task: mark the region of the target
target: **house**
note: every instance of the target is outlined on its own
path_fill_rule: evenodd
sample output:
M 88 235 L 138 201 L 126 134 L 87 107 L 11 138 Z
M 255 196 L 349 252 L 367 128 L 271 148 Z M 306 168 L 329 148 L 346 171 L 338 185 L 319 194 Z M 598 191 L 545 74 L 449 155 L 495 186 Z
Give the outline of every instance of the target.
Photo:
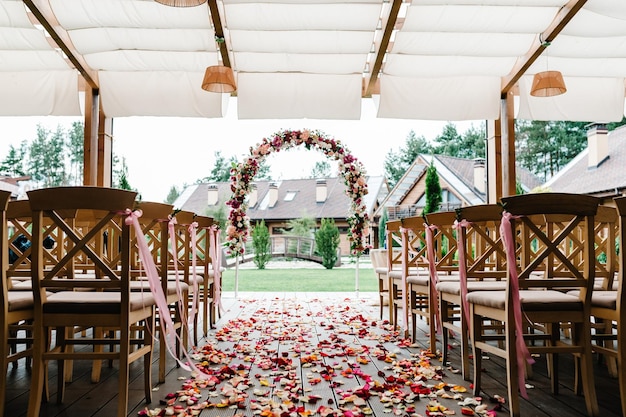
M 0 190 L 5 191 L 11 192 L 11 200 L 20 199 L 26 199 L 26 192 L 30 190 L 30 182 L 31 176 L 11 177 L 3 175 L 0 178 Z
M 322 218 L 333 219 L 340 232 L 340 247 L 342 255 L 350 255 L 347 218 L 350 214 L 351 202 L 345 191 L 345 185 L 342 176 L 319 179 L 296 179 L 276 181 L 266 180 L 254 181 L 252 190 L 248 196 L 249 208 L 247 213 L 253 226 L 257 221 L 264 220 L 271 235 L 284 234 L 290 220 L 306 217 L 314 218 L 319 228 Z M 225 218 L 229 208 L 225 203 L 231 198 L 230 182 L 207 183 L 188 186 L 174 203 L 174 207 L 200 214 L 214 216 L 219 210 L 223 210 Z M 367 213 L 371 217 L 389 191 L 385 177 L 380 176 L 368 176 L 368 194 L 364 197 Z
M 613 197 L 626 195 L 626 125 L 609 132 L 604 124 L 595 123 L 590 125 L 587 134 L 588 146 L 573 159 L 555 175 L 544 184 L 544 188 L 553 192 L 566 192 L 587 194 L 602 198 L 604 203 L 612 203 Z
M 385 209 L 389 219 L 395 219 L 419 215 L 421 214 L 425 205 L 425 181 L 427 168 L 432 163 L 437 171 L 442 191 L 442 197 L 441 210 L 453 210 L 457 208 L 470 205 L 485 204 L 487 200 L 487 173 L 485 160 L 481 158 L 473 159 L 460 158 L 443 155 L 420 154 L 383 201 L 374 214 L 372 222 L 372 227 L 375 238 L 374 247 L 378 247 L 378 224 Z M 541 185 L 539 179 L 527 170 L 518 166 L 517 170 L 518 182 L 526 193 Z

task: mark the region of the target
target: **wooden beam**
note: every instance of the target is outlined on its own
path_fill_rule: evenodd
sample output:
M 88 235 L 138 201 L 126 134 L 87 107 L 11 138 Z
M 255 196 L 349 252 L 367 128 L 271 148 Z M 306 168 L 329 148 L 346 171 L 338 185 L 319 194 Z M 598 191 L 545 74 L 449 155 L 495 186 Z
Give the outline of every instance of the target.
M 217 42 L 218 44 L 222 60 L 224 66 L 231 67 L 230 58 L 229 59 L 228 48 L 224 35 L 223 25 L 221 19 L 217 2 L 217 0 L 208 0 L 208 5 L 211 17 L 215 32 L 216 41 L 221 38 L 224 42 Z
M 552 42 L 562 30 L 573 18 L 585 4 L 587 0 L 571 0 L 560 9 L 555 18 L 544 32 L 543 31 L 531 47 L 529 51 L 518 61 L 519 63 L 513 68 L 509 74 L 502 79 L 501 94 L 502 99 L 506 99 L 507 93 L 512 90 L 515 85 L 528 69 L 543 52 L 550 42 Z
M 386 19 L 383 35 L 377 49 L 374 51 L 375 55 L 375 60 L 372 66 L 370 62 L 369 78 L 366 81 L 366 85 L 363 97 L 370 97 L 375 89 L 378 79 L 379 74 L 382 68 L 384 57 L 387 52 L 392 33 L 396 25 L 400 8 L 404 0 L 393 0 L 389 14 Z
M 72 43 L 68 33 L 61 27 L 54 14 L 47 0 L 23 0 L 23 2 L 47 32 L 56 44 L 63 52 L 74 67 L 81 75 L 91 89 L 99 89 L 97 73 L 87 65 L 83 57 L 77 52 Z

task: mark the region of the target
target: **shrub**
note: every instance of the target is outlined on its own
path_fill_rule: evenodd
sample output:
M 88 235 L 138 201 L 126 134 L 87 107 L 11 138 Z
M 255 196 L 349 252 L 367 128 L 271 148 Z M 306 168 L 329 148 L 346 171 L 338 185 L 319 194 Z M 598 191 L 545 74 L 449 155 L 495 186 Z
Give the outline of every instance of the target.
M 258 269 L 265 269 L 266 264 L 268 263 L 271 257 L 270 248 L 270 239 L 269 230 L 262 219 L 261 222 L 257 222 L 251 233 L 253 242 L 254 252 L 254 262 Z
M 338 258 L 337 250 L 340 242 L 339 234 L 339 230 L 332 219 L 322 219 L 320 229 L 315 233 L 316 251 L 322 258 L 322 264 L 327 269 L 332 269 L 336 263 Z

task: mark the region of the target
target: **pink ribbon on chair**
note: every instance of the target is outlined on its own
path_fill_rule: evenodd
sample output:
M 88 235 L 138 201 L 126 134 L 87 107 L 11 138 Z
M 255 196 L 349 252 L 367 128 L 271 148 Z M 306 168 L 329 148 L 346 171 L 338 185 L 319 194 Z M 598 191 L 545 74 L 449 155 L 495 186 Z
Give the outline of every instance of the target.
M 407 257 L 406 253 L 402 253 L 402 292 L 403 314 L 404 331 L 407 332 L 408 330 L 408 324 L 409 316 L 408 307 L 407 284 L 407 274 L 408 268 L 407 261 Z M 400 227 L 401 236 L 402 240 L 402 249 L 408 253 L 408 233 L 409 229 L 402 227 Z
M 455 221 L 454 228 L 458 231 L 457 238 L 457 245 L 459 261 L 459 276 L 462 306 L 465 319 L 468 324 L 470 323 L 469 310 L 469 304 L 467 298 L 468 291 L 467 282 L 467 269 L 465 251 L 465 239 L 459 239 L 462 228 L 467 228 L 471 223 L 465 220 Z
M 214 292 L 213 297 L 215 304 L 221 313 L 223 309 L 221 301 L 221 254 L 220 231 L 218 226 L 212 225 L 209 230 L 210 234 L 210 246 L 212 263 L 212 267 L 214 274 Z
M 438 276 L 435 263 L 434 236 L 433 231 L 439 228 L 435 225 L 430 225 L 424 222 L 425 229 L 427 252 L 427 257 L 429 272 L 429 287 L 431 300 L 435 301 L 432 305 L 434 309 L 434 314 L 436 319 L 435 326 L 437 334 L 441 334 L 442 330 L 441 318 L 439 313 L 438 294 L 436 290 L 436 286 L 438 282 Z
M 168 216 L 168 233 L 170 241 L 172 257 L 173 261 L 174 268 L 176 289 L 179 302 L 179 310 L 181 317 L 186 318 L 188 314 L 187 309 L 186 303 L 187 302 L 183 303 L 183 293 L 182 289 L 180 285 L 180 274 L 178 266 L 178 248 L 176 238 L 176 234 L 175 227 L 177 223 L 177 219 L 172 216 Z M 185 320 L 182 322 L 186 324 Z
M 188 231 L 190 236 L 191 242 L 191 265 L 192 271 L 191 275 L 193 284 L 192 285 L 193 289 L 192 306 L 188 321 L 191 326 L 194 322 L 197 313 L 198 297 L 198 293 L 197 270 L 196 272 L 197 264 L 197 232 L 198 222 L 192 222 L 188 227 Z
M 134 211 L 127 209 L 123 214 L 127 216 L 125 220 L 126 225 L 132 226 L 135 231 L 139 256 L 144 267 L 149 284 L 151 292 L 155 300 L 156 306 L 163 312 L 168 312 L 169 310 L 166 298 L 160 283 L 160 277 L 153 259 L 144 234 L 138 219 L 142 214 L 141 210 Z M 185 349 L 182 349 L 184 355 L 187 359 L 187 363 L 182 362 L 175 353 L 175 341 L 181 342 L 177 334 L 170 314 L 161 314 L 159 318 L 160 322 L 161 330 L 165 336 L 166 346 L 170 354 L 182 368 L 188 371 L 195 370 L 199 377 L 205 374 L 197 368 L 189 357 Z
M 511 219 L 515 217 L 509 213 L 504 211 L 502 215 L 502 220 L 500 226 L 500 233 L 506 252 L 509 274 L 508 278 L 511 297 L 513 304 L 513 310 L 515 322 L 516 344 L 518 358 L 524 358 L 524 360 L 517 360 L 518 377 L 520 393 L 524 399 L 528 399 L 525 383 L 525 366 L 524 361 L 531 365 L 535 362 L 532 358 L 523 337 L 522 316 L 517 267 L 515 243 L 511 226 Z

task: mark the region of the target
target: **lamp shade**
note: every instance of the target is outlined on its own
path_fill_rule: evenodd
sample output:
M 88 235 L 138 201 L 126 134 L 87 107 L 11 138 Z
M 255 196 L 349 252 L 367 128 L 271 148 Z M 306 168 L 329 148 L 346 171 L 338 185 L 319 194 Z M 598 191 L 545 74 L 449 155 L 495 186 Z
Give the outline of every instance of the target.
M 236 86 L 234 74 L 231 68 L 221 65 L 211 66 L 207 67 L 202 84 L 202 89 L 212 92 L 221 93 L 230 93 L 236 90 Z
M 567 90 L 561 72 L 557 71 L 543 71 L 535 74 L 530 92 L 531 95 L 537 97 L 550 97 L 559 95 L 565 93 Z
M 154 0 L 157 2 L 164 5 L 174 7 L 191 7 L 198 6 L 202 4 L 206 3 L 207 0 Z

